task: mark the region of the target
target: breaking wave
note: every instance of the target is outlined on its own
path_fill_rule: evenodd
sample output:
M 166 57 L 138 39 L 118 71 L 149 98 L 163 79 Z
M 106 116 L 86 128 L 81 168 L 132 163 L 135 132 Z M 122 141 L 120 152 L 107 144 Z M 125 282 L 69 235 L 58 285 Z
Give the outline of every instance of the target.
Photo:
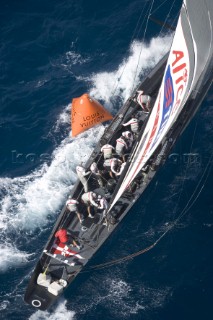
M 1 243 L 5 243 L 0 248 L 8 253 L 2 257 L 1 264 L 2 270 L 7 267 L 22 263 L 27 263 L 29 257 L 29 253 L 25 253 L 23 245 L 25 241 L 33 241 L 36 232 L 36 237 L 53 223 L 66 198 L 69 191 L 76 180 L 75 169 L 76 165 L 81 162 L 85 162 L 92 151 L 97 141 L 104 132 L 104 126 L 100 125 L 91 129 L 75 138 L 66 137 L 61 140 L 52 155 L 50 164 L 44 163 L 28 175 L 12 178 L 0 178 L 1 187 L 0 216 Z M 135 41 L 131 46 L 129 56 L 118 67 L 114 72 L 104 72 L 92 76 L 92 85 L 89 93 L 96 98 L 104 101 L 106 105 L 115 111 L 119 106 L 114 107 L 110 106 L 110 97 L 116 85 L 117 90 L 123 102 L 132 91 L 131 82 L 133 81 L 136 70 L 136 58 L 142 48 L 142 57 L 137 68 L 141 69 L 143 74 L 148 69 L 152 68 L 163 55 L 167 52 L 171 39 L 168 35 L 167 37 L 153 39 L 149 44 L 145 44 Z M 69 112 L 70 106 L 66 106 L 58 117 L 57 121 L 53 128 L 53 132 L 69 132 Z M 79 57 L 68 52 L 67 57 L 71 60 L 73 56 L 75 64 Z M 140 74 L 137 74 L 135 84 L 139 81 Z
M 117 95 L 122 99 L 123 103 L 130 96 L 133 90 L 139 83 L 141 77 L 154 67 L 157 63 L 165 54 L 169 49 L 172 39 L 173 38 L 169 35 L 166 36 L 153 38 L 148 44 L 135 41 L 131 44 L 129 56 L 118 66 L 117 70 L 110 72 L 104 72 L 93 75 L 92 79 L 93 87 L 89 93 L 97 99 L 103 100 L 108 108 L 114 111 L 115 109 L 112 104 L 110 99 L 112 95 Z M 138 57 L 140 58 L 138 62 Z
M 81 135 L 76 139 L 65 138 L 54 152 L 52 156 L 52 161 L 50 165 L 44 164 L 38 169 L 26 176 L 14 178 L 0 178 L 2 199 L 1 204 L 0 228 L 1 232 L 0 238 L 2 243 L 1 249 L 8 253 L 1 260 L 1 265 L 6 266 L 11 266 L 12 261 L 16 261 L 15 256 L 19 254 L 23 257 L 24 253 L 21 253 L 16 247 L 22 245 L 24 241 L 29 241 L 28 238 L 31 237 L 31 242 L 34 232 L 38 229 L 41 233 L 43 228 L 55 220 L 56 215 L 64 202 L 69 191 L 76 180 L 75 167 L 81 162 L 85 162 L 92 151 L 97 140 L 103 133 L 104 127 L 99 126 Z M 23 262 L 28 257 L 24 257 Z M 20 238 L 21 233 L 22 239 L 16 240 Z

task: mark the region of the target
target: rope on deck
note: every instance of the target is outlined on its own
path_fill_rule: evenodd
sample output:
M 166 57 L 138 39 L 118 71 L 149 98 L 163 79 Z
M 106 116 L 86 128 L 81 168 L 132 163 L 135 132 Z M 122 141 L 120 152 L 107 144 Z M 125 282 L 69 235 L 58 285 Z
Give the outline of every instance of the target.
M 108 262 L 88 267 L 87 270 L 80 271 L 82 272 L 80 273 L 89 272 L 90 272 L 94 270 L 97 270 L 116 265 L 117 264 L 130 260 L 151 250 L 152 249 L 165 237 L 167 233 L 173 229 L 176 225 L 186 214 L 191 208 L 194 204 L 200 195 L 203 189 L 208 178 L 212 168 L 213 152 L 212 153 L 201 177 L 190 198 L 185 206 L 179 215 L 174 221 L 166 230 L 154 243 L 147 247 L 141 250 L 134 253 L 118 259 L 112 260 Z

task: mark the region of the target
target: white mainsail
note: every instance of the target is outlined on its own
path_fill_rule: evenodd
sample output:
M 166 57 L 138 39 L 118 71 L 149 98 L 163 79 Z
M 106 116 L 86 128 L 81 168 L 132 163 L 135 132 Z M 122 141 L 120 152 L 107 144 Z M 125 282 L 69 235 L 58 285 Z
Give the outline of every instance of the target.
M 131 183 L 153 154 L 171 128 L 183 109 L 188 98 L 191 94 L 205 67 L 212 54 L 212 31 L 209 27 L 211 21 L 204 22 L 208 15 L 204 20 L 202 7 L 198 0 L 195 0 L 198 5 L 198 12 L 193 12 L 193 19 L 197 24 L 197 31 L 200 25 L 204 23 L 208 29 L 208 35 L 210 44 L 205 57 L 202 57 L 197 47 L 197 42 L 195 35 L 196 31 L 195 29 L 193 33 L 190 18 L 187 9 L 187 5 L 191 6 L 191 1 L 185 0 L 182 6 L 181 12 L 174 37 L 163 78 L 158 95 L 141 139 L 131 159 L 131 163 L 118 191 L 109 209 L 111 209 Z

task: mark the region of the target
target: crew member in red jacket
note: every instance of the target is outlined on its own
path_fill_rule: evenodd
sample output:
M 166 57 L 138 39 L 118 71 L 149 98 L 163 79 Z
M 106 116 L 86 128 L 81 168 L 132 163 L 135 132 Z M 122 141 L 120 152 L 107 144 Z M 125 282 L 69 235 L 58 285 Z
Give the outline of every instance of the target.
M 68 245 L 74 246 L 78 248 L 79 250 L 80 248 L 80 247 L 76 242 L 75 240 L 69 232 L 65 229 L 62 228 L 60 229 L 55 233 L 55 237 L 58 238 L 61 243 Z

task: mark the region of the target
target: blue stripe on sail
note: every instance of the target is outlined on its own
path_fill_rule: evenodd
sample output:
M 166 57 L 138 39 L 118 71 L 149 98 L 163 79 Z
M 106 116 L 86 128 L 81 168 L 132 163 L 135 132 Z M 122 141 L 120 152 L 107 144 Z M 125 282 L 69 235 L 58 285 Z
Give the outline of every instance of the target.
M 170 65 L 168 65 L 167 70 L 165 74 L 164 83 L 164 92 L 163 105 L 163 109 L 160 126 L 159 127 L 158 132 L 150 150 L 153 148 L 162 132 L 164 128 L 167 123 L 172 109 L 174 104 L 174 88 L 173 81 L 171 73 Z

